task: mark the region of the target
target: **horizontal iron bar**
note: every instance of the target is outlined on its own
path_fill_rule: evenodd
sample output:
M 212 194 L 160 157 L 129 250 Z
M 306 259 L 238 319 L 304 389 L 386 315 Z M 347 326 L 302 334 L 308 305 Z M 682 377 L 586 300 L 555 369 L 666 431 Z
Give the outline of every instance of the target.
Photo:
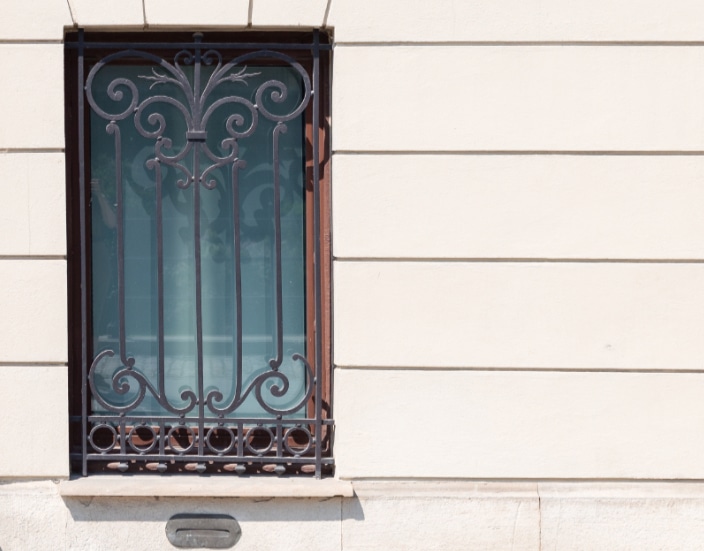
M 139 417 L 90 415 L 87 420 L 92 423 L 113 421 L 118 422 L 125 422 L 125 424 L 144 424 L 155 425 L 161 423 L 197 423 L 201 419 L 194 417 L 189 418 L 157 416 L 151 417 Z M 221 423 L 235 424 L 239 423 L 249 425 L 253 424 L 280 425 L 297 425 L 314 424 L 317 422 L 315 418 L 287 419 L 265 418 L 231 418 L 205 417 L 201 420 L 205 423 L 212 423 L 216 424 Z M 322 421 L 324 425 L 334 425 L 334 420 L 330 419 L 326 419 Z
M 235 42 L 225 43 L 220 42 L 216 43 L 200 42 L 137 42 L 133 43 L 97 42 L 86 42 L 82 45 L 84 49 L 108 49 L 112 50 L 129 49 L 173 49 L 177 50 L 198 48 L 203 49 L 234 50 L 262 50 L 266 49 L 287 50 L 313 50 L 314 44 L 268 43 L 239 43 Z M 77 49 L 80 45 L 76 42 L 66 42 L 65 47 L 69 49 Z M 332 50 L 332 45 L 326 44 L 319 44 L 319 50 Z
M 264 456 L 210 455 L 166 455 L 162 456 L 153 454 L 136 455 L 108 454 L 103 455 L 90 453 L 86 455 L 88 460 L 103 461 L 157 461 L 167 463 L 173 462 L 186 463 L 202 462 L 206 463 L 210 462 L 221 463 L 270 463 L 315 464 L 315 459 L 314 455 L 301 457 L 287 456 Z M 333 458 L 322 458 L 322 464 L 333 464 Z M 72 454 L 76 458 L 80 458 L 81 454 Z

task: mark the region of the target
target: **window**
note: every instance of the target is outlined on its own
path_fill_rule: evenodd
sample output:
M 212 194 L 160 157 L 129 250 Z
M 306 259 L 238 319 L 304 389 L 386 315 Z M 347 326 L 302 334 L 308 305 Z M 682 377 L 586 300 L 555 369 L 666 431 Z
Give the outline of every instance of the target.
M 324 474 L 332 469 L 331 446 L 333 423 L 330 410 L 328 118 L 329 43 L 321 33 L 272 34 L 246 33 L 234 44 L 232 34 L 86 33 L 79 31 L 66 36 L 67 157 L 72 453 L 73 468 L 84 475 L 95 471 L 233 473 L 271 472 Z

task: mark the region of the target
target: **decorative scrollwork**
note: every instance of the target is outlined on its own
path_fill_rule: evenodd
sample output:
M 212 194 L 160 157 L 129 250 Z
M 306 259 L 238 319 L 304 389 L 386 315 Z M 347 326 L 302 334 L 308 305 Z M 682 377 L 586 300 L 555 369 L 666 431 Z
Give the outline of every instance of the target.
M 305 392 L 292 406 L 284 408 L 278 408 L 270 404 L 264 396 L 264 391 L 269 392 L 273 398 L 281 398 L 287 395 L 290 385 L 289 377 L 277 370 L 271 370 L 262 372 L 253 379 L 244 392 L 241 392 L 239 387 L 231 403 L 224 407 L 219 407 L 215 402 L 222 402 L 224 397 L 221 391 L 216 389 L 210 391 L 206 397 L 206 403 L 210 411 L 216 415 L 225 415 L 237 410 L 253 391 L 256 397 L 258 405 L 268 412 L 274 415 L 287 415 L 301 410 L 309 400 L 314 388 L 315 380 L 312 368 L 306 359 L 301 354 L 293 354 L 292 359 L 300 362 L 305 366 L 306 374 Z M 267 389 L 266 383 L 274 383 Z
M 281 123 L 293 120 L 305 110 L 311 97 L 311 85 L 309 76 L 302 65 L 286 54 L 265 50 L 244 54 L 223 65 L 221 53 L 211 49 L 202 54 L 181 50 L 174 57 L 173 64 L 150 53 L 134 50 L 126 50 L 108 56 L 96 64 L 89 73 L 86 82 L 86 95 L 93 112 L 109 121 L 118 121 L 133 116 L 135 128 L 141 136 L 157 140 L 155 150 L 156 159 L 183 172 L 187 178 L 178 183 L 184 188 L 196 181 L 211 188 L 214 184 L 205 180 L 210 172 L 234 160 L 234 141 L 251 136 L 256 130 L 260 115 L 272 121 Z M 202 151 L 214 164 L 201 167 L 199 172 L 193 174 L 180 162 L 191 152 L 192 140 L 188 139 L 183 149 L 173 155 L 167 155 L 163 149 L 171 149 L 175 141 L 167 135 L 167 117 L 162 112 L 152 112 L 143 120 L 145 112 L 154 105 L 171 106 L 182 115 L 189 136 L 206 134 L 206 129 L 215 112 L 228 105 L 242 105 L 249 114 L 250 123 L 239 113 L 229 113 L 222 124 L 230 137 L 221 143 L 222 149 L 230 150 L 230 154 L 221 157 L 212 151 L 205 141 L 200 144 Z M 267 99 L 273 104 L 283 104 L 288 97 L 288 87 L 281 80 L 271 79 L 260 84 L 254 93 L 255 104 L 244 97 L 231 95 L 209 103 L 214 91 L 226 83 L 240 83 L 247 86 L 249 80 L 261 73 L 247 71 L 247 66 L 241 64 L 258 59 L 277 59 L 296 71 L 303 84 L 301 98 L 293 108 L 278 114 L 266 107 Z M 113 78 L 107 86 L 107 97 L 119 105 L 129 93 L 129 102 L 126 107 L 112 112 L 101 107 L 95 96 L 94 83 L 97 77 L 107 65 L 131 58 L 143 59 L 153 63 L 163 70 L 152 67 L 150 75 L 138 75 L 140 79 L 151 81 L 149 91 L 164 85 L 174 86 L 186 98 L 186 105 L 171 95 L 159 94 L 140 99 L 138 85 L 126 77 Z M 200 94 L 200 71 L 191 79 L 182 68 L 182 64 L 189 66 L 195 64 L 199 67 L 201 62 L 207 65 L 217 63 Z
M 179 397 L 187 404 L 183 407 L 179 408 L 172 405 L 168 400 L 163 392 L 159 392 L 146 376 L 134 368 L 134 358 L 129 358 L 127 364 L 116 370 L 110 378 L 110 387 L 113 393 L 119 396 L 126 396 L 129 392 L 134 390 L 131 381 L 137 384 L 136 395 L 129 403 L 123 405 L 115 404 L 104 397 L 97 384 L 95 379 L 101 363 L 105 358 L 112 358 L 117 354 L 112 350 L 104 350 L 97 355 L 93 361 L 88 373 L 88 379 L 93 398 L 105 409 L 116 413 L 125 413 L 135 410 L 144 400 L 148 392 L 166 410 L 175 414 L 185 414 L 191 412 L 197 403 L 197 397 L 193 390 L 185 389 Z

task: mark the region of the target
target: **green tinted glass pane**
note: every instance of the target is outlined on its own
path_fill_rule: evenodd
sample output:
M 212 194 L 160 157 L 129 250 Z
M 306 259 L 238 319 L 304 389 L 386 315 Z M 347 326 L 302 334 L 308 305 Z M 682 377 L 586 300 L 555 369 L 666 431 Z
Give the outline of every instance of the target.
M 180 161 L 185 170 L 162 163 L 154 165 L 156 139 L 139 134 L 132 116 L 114 122 L 120 132 L 112 132 L 109 121 L 91 112 L 90 123 L 91 183 L 92 323 L 94 356 L 108 349 L 116 354 L 102 359 L 95 369 L 95 390 L 112 406 L 128 405 L 136 399 L 140 387 L 125 376 L 116 383 L 129 382 L 129 390 L 121 394 L 115 387 L 115 374 L 124 368 L 120 358 L 120 294 L 118 286 L 118 203 L 121 207 L 124 250 L 124 355 L 134 358 L 134 369 L 159 391 L 158 229 L 157 192 L 162 203 L 163 283 L 163 394 L 174 408 L 186 405 L 184 390 L 198 393 L 196 319 L 196 243 L 200 248 L 200 282 L 202 335 L 203 389 L 206 394 L 216 388 L 223 395 L 219 407 L 231 402 L 239 385 L 241 394 L 259 375 L 270 370 L 269 361 L 277 356 L 277 334 L 274 173 L 275 122 L 259 115 L 254 133 L 238 140 L 239 159 L 246 163 L 233 170 L 232 162 L 209 172 L 212 187 L 179 184 L 186 174 L 213 164 L 200 145 Z M 305 394 L 306 370 L 302 362 L 293 358 L 294 354 L 306 355 L 305 269 L 304 124 L 302 115 L 285 123 L 285 131 L 278 134 L 280 201 L 283 360 L 279 371 L 287 376 L 292 386 L 282 398 L 265 391 L 267 403 L 280 410 L 301 402 Z M 289 67 L 247 67 L 248 80 L 224 83 L 211 93 L 204 109 L 223 98 L 238 96 L 256 104 L 255 91 L 272 79 L 285 85 L 289 95 L 277 104 L 268 94 L 262 98 L 263 107 L 284 112 L 300 103 L 304 89 L 298 72 Z M 176 85 L 164 83 L 154 86 L 152 66 L 137 65 L 107 66 L 97 73 L 92 89 L 95 101 L 102 107 L 121 102 L 124 109 L 130 102 L 129 89 L 118 102 L 108 95 L 109 84 L 118 77 L 135 82 L 140 99 L 160 94 L 187 103 L 183 93 Z M 164 137 L 172 141 L 163 151 L 171 157 L 188 147 L 185 115 L 169 103 L 157 102 L 144 110 L 139 119 L 147 131 L 155 131 L 157 122 L 150 126 L 149 114 L 160 113 L 165 124 Z M 251 113 L 242 105 L 227 103 L 214 111 L 204 143 L 217 157 L 228 155 L 226 120 L 233 115 L 242 116 L 242 129 L 252 122 Z M 235 220 L 240 226 L 241 327 L 237 327 Z M 157 415 L 168 413 L 149 392 L 132 414 Z M 241 417 L 263 415 L 253 391 L 235 413 Z M 236 346 L 238 331 L 242 339 L 241 374 L 238 374 Z M 94 399 L 94 413 L 109 411 Z M 263 388 L 270 388 L 278 381 L 271 379 Z M 201 79 L 204 83 L 210 75 L 206 71 Z M 157 171 L 162 179 L 159 193 Z

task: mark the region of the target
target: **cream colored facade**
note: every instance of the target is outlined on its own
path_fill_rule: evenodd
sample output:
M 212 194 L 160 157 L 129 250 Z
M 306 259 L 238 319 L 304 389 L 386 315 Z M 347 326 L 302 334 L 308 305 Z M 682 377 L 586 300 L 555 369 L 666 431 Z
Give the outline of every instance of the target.
M 241 523 L 243 534 L 236 550 L 704 550 L 704 3 L 694 0 L 572 0 L 2 0 L 0 23 L 0 190 L 0 547 L 2 551 L 105 550 L 169 550 L 163 526 L 173 513 L 230 513 Z M 69 480 L 68 447 L 63 33 L 76 25 L 89 29 L 328 29 L 334 36 L 332 132 L 334 364 L 335 480 L 121 477 Z

